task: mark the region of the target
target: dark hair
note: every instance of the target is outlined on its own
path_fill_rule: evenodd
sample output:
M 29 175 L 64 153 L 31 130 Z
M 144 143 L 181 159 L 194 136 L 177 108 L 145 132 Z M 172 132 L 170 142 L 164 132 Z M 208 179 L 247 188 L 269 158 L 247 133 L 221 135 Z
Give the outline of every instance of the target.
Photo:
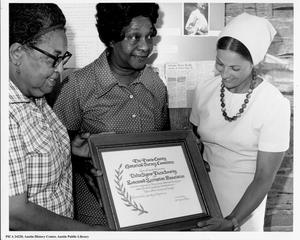
M 217 43 L 217 49 L 228 50 L 230 50 L 237 53 L 250 62 L 253 63 L 253 61 L 250 53 L 246 46 L 243 43 L 236 39 L 231 37 L 226 36 L 221 38 L 220 38 Z
M 124 39 L 123 28 L 129 25 L 133 18 L 140 16 L 143 16 L 149 18 L 153 25 L 155 34 L 156 36 L 156 29 L 154 25 L 159 17 L 158 13 L 159 5 L 155 3 L 97 3 L 96 8 L 97 12 L 95 16 L 97 21 L 96 25 L 100 40 L 108 47 L 110 47 L 110 41 L 118 42 Z
M 56 4 L 32 3 L 9 3 L 9 43 L 10 45 L 14 43 L 26 44 L 30 43 L 33 44 L 40 40 L 41 36 L 50 31 L 57 29 L 64 29 L 66 21 L 65 17 L 60 8 Z

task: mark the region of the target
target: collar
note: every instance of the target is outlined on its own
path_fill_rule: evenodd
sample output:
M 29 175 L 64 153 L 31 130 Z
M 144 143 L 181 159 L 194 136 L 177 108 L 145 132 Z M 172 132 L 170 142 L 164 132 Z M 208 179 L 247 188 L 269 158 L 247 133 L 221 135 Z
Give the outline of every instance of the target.
M 98 88 L 98 97 L 99 97 L 105 94 L 109 91 L 116 85 L 121 85 L 117 79 L 116 79 L 112 73 L 107 60 L 108 50 L 107 48 L 99 57 L 95 62 L 95 76 Z M 146 65 L 145 69 L 143 69 L 139 75 L 139 77 L 133 81 L 130 85 L 141 84 L 143 84 L 149 91 L 154 92 L 155 84 L 153 77 L 153 71 L 150 66 Z M 107 74 L 103 74 L 104 71 Z M 101 79 L 101 81 L 98 80 Z
M 37 106 L 42 107 L 46 102 L 45 98 L 44 97 L 40 98 L 29 98 L 23 94 L 15 84 L 10 80 L 9 81 L 9 104 L 22 103 L 29 103 L 34 102 Z
M 9 81 L 9 103 L 29 103 L 30 101 L 30 99 L 22 94 L 22 93 L 10 79 Z

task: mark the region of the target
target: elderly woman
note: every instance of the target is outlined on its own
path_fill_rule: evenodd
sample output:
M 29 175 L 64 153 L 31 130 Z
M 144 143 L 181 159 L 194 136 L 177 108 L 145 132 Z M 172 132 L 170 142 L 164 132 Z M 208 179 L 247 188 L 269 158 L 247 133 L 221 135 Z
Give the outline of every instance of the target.
M 160 78 L 147 63 L 148 58 L 152 51 L 154 38 L 157 33 L 155 25 L 158 18 L 159 5 L 152 3 L 99 3 L 96 7 L 97 11 L 96 18 L 97 22 L 96 26 L 101 40 L 107 48 L 95 61 L 83 68 L 71 74 L 63 85 L 59 96 L 54 106 L 54 110 L 71 134 L 79 132 L 100 133 L 104 132 L 129 133 L 157 131 L 169 128 L 169 123 L 166 87 Z M 74 175 L 75 180 L 74 187 L 76 214 L 76 218 L 85 223 L 106 225 L 107 221 L 103 210 L 95 197 L 89 190 L 83 178 L 78 172 L 83 171 L 83 167 L 79 166 Z M 72 162 L 76 164 L 76 159 Z
M 9 109 L 9 228 L 15 230 L 104 230 L 103 226 L 93 227 L 73 220 L 72 173 L 72 168 L 70 158 L 70 144 L 68 134 L 66 129 L 47 104 L 44 95 L 51 92 L 63 69 L 63 65 L 68 61 L 71 55 L 67 50 L 67 41 L 64 27 L 66 22 L 64 15 L 58 6 L 54 4 L 9 4 L 9 11 Z M 85 139 L 76 136 L 72 144 L 72 153 L 83 156 L 88 156 L 88 148 Z
M 199 224 L 200 230 L 228 230 L 263 231 L 266 196 L 271 186 L 284 155 L 289 146 L 290 108 L 288 100 L 273 86 L 256 73 L 256 67 L 263 59 L 276 32 L 271 24 L 266 19 L 243 13 L 232 20 L 221 33 L 217 43 L 216 68 L 220 75 L 212 79 L 200 81 L 197 88 L 190 118 L 196 132 L 200 137 L 204 145 L 203 159 L 208 161 L 211 169 L 210 177 L 223 214 L 226 218 L 222 219 L 214 218 Z

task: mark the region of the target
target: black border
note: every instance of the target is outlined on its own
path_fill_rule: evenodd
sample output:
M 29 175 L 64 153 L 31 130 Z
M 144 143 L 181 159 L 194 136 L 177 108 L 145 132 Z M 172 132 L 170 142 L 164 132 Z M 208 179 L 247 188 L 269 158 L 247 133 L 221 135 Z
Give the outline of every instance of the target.
M 211 216 L 216 217 L 222 217 L 222 215 L 212 186 L 204 165 L 203 160 L 194 135 L 191 130 L 178 130 L 174 131 L 169 131 L 145 133 L 117 134 L 99 134 L 93 135 L 88 139 L 94 166 L 103 171 L 102 177 L 98 177 L 97 181 L 101 196 L 104 208 L 108 221 L 110 229 L 115 230 L 124 230 L 128 231 L 137 230 L 142 230 L 144 231 L 153 230 L 157 231 L 162 230 L 188 230 L 196 227 L 196 223 Z M 202 208 L 205 213 L 191 215 L 183 217 L 168 219 L 160 221 L 120 228 L 110 189 L 101 152 L 112 151 L 148 148 L 163 147 L 165 146 L 181 146 L 184 153 L 189 170 Z

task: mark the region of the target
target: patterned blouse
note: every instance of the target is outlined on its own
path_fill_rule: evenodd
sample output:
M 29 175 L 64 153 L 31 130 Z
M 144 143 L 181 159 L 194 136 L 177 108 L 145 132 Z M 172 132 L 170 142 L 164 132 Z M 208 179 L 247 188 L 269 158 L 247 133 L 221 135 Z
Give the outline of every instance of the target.
M 142 71 L 137 79 L 127 86 L 119 83 L 112 73 L 107 61 L 107 51 L 105 51 L 94 62 L 79 70 L 72 73 L 63 85 L 57 100 L 54 106 L 54 110 L 62 122 L 64 123 L 68 130 L 79 131 L 94 133 L 106 132 L 125 133 L 146 132 L 163 130 L 169 128 L 169 122 L 166 87 L 158 75 L 152 68 L 148 66 Z
M 24 96 L 11 80 L 9 83 L 9 131 L 10 135 L 9 140 L 9 196 L 15 196 L 20 194 L 27 193 L 28 200 L 53 212 L 60 215 L 72 218 L 73 214 L 72 179 L 72 168 L 70 158 L 70 147 L 69 138 L 66 129 L 62 124 L 43 98 L 32 100 Z

